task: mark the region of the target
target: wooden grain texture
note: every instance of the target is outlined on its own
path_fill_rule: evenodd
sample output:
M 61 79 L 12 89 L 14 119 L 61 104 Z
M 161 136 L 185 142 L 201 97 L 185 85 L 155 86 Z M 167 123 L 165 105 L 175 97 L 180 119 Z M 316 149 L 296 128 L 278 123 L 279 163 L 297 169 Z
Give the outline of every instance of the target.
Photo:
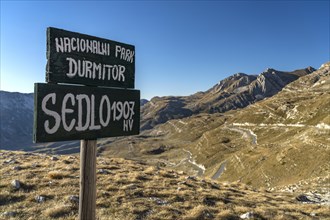
M 96 156 L 97 140 L 81 140 L 80 151 L 80 185 L 79 208 L 79 220 L 95 220 L 96 206 Z
M 34 142 L 46 142 L 72 140 L 91 139 L 95 139 L 105 137 L 111 137 L 135 135 L 139 134 L 140 126 L 140 91 L 138 90 L 94 87 L 84 86 L 62 85 L 36 83 L 35 85 L 34 116 Z M 80 126 L 85 125 L 85 129 L 78 129 L 80 120 Z M 53 129 L 53 132 L 48 132 L 47 129 Z M 69 128 L 71 124 L 71 129 L 64 129 L 69 126 Z M 101 124 L 102 119 L 103 125 Z
M 110 40 L 60 29 L 49 27 L 47 30 L 47 55 L 46 78 L 46 82 L 59 83 L 79 84 L 95 86 L 116 87 L 125 88 L 134 88 L 135 76 L 135 46 Z M 72 58 L 75 60 L 87 61 L 102 65 L 102 69 L 104 65 L 117 66 L 123 66 L 125 69 L 124 75 L 126 79 L 124 81 L 120 80 L 107 79 L 107 73 L 106 75 L 106 79 L 100 79 L 98 72 L 94 78 L 84 77 L 79 77 L 77 73 L 74 77 L 68 77 L 67 73 L 71 72 L 68 59 Z M 110 45 L 109 54 L 101 54 L 88 52 L 87 50 L 83 51 L 77 49 L 75 50 L 68 50 L 69 46 L 68 45 L 72 45 L 72 48 L 77 48 L 77 39 L 82 39 L 89 42 L 93 41 Z M 66 50 L 64 51 L 59 50 L 55 41 L 63 40 L 65 37 L 67 40 L 74 39 L 67 44 Z M 124 56 L 122 57 L 120 52 L 116 57 L 116 45 L 123 49 Z M 124 58 L 131 53 L 127 52 L 133 52 L 134 56 L 128 60 Z M 79 69 L 83 70 L 82 64 Z

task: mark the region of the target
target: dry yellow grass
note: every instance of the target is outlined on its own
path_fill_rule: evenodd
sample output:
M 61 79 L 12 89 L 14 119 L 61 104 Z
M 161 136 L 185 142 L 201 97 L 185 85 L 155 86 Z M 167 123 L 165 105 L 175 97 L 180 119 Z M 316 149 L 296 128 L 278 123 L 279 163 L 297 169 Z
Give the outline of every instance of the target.
M 68 174 L 64 172 L 54 171 L 52 171 L 48 173 L 47 176 L 48 178 L 53 179 L 62 179 L 68 176 Z
M 245 213 L 253 213 L 253 219 L 330 219 L 329 206 L 317 204 L 302 204 L 295 199 L 296 194 L 275 192 L 259 191 L 241 183 L 221 183 L 206 179 L 191 177 L 181 172 L 148 166 L 139 162 L 121 159 L 97 157 L 97 216 L 98 220 L 117 219 L 129 220 L 148 219 L 239 219 Z M 57 161 L 52 161 L 48 155 L 19 152 L 0 151 L 0 219 L 9 219 L 6 215 L 10 212 L 15 216 L 10 219 L 62 219 L 66 220 L 78 218 L 78 203 L 72 196 L 79 196 L 79 156 L 59 156 Z M 11 186 L 11 182 L 16 179 L 22 183 L 21 189 L 15 189 Z M 36 201 L 38 196 L 45 197 L 43 202 Z M 18 165 L 21 169 L 12 169 Z

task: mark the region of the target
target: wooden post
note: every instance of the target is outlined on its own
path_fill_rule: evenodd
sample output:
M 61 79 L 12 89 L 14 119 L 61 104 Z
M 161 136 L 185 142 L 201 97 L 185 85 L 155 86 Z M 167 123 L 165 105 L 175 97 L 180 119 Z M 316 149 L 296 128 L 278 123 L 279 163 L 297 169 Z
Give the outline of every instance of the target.
M 79 220 L 95 220 L 96 212 L 96 156 L 97 140 L 81 140 L 80 147 L 80 185 L 79 208 Z

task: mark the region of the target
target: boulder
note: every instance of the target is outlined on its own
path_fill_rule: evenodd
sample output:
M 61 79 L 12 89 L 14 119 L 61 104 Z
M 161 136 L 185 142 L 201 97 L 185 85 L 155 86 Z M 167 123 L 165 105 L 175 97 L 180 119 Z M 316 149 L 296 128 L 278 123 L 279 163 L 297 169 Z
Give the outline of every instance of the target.
M 12 186 L 16 189 L 20 189 L 21 187 L 21 182 L 18 180 L 13 180 L 11 183 Z

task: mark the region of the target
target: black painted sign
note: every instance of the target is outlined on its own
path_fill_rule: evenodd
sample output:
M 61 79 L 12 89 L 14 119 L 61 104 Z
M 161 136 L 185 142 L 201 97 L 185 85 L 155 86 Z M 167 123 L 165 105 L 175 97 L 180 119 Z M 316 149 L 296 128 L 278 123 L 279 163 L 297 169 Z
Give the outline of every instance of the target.
M 94 86 L 117 87 L 126 88 L 134 88 L 135 74 L 135 47 L 131 45 L 78 33 L 77 33 L 51 27 L 47 29 L 47 53 L 46 82 L 61 83 L 78 84 Z
M 107 88 L 90 87 L 86 86 L 58 85 L 54 84 L 35 83 L 35 89 L 34 94 L 35 98 L 34 109 L 34 142 L 43 142 L 86 139 L 95 139 L 105 137 L 112 137 L 134 135 L 139 134 L 140 122 L 140 90 Z

